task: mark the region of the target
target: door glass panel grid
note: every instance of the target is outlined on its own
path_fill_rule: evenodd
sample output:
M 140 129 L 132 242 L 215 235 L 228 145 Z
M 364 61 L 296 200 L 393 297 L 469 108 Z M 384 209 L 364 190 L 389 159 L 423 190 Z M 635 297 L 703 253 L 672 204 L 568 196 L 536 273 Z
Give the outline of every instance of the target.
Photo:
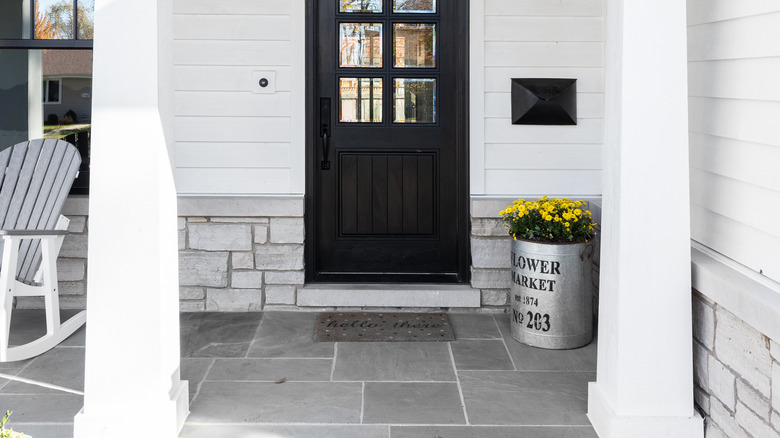
M 338 60 L 337 65 L 342 68 L 383 68 L 384 44 L 383 38 L 384 28 L 384 23 L 378 22 L 339 22 L 338 27 Z
M 356 124 L 370 123 L 375 124 L 382 124 L 384 117 L 384 96 L 383 77 L 339 77 L 338 84 L 339 123 Z
M 437 46 L 437 32 L 438 24 L 431 22 L 402 22 L 394 20 L 392 24 L 392 34 L 390 35 L 393 61 L 390 65 L 394 68 L 436 68 Z
M 368 13 L 379 14 L 383 13 L 383 0 L 338 0 L 338 12 L 343 13 Z
M 394 126 L 413 125 L 439 125 L 439 114 L 438 77 L 403 77 L 393 76 L 391 84 L 392 102 L 392 116 L 391 121 Z
M 437 0 L 392 0 L 392 13 L 403 13 L 426 14 L 433 14 L 437 12 Z

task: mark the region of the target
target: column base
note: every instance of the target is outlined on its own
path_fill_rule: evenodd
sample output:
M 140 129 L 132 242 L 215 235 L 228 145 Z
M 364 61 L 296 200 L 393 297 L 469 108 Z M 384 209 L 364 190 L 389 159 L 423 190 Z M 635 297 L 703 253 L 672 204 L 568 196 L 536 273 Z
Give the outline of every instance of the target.
M 164 438 L 176 438 L 183 427 L 189 412 L 189 392 L 188 383 L 185 379 L 171 390 L 171 398 L 158 408 L 127 403 L 124 407 L 118 407 L 116 412 L 107 413 L 102 411 L 102 415 L 86 415 L 83 408 L 74 418 L 74 438 L 136 438 L 140 436 L 152 436 Z
M 667 438 L 704 438 L 704 423 L 700 415 L 694 411 L 694 417 L 654 416 L 617 416 L 596 382 L 590 382 L 589 386 L 588 405 L 588 416 L 596 432 L 600 438 L 654 438 L 662 437 Z

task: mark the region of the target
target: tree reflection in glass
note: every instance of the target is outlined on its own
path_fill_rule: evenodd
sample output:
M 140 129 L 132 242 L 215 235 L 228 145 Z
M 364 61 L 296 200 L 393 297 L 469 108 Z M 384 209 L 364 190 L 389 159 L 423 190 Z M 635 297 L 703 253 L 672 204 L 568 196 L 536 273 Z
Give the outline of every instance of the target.
M 395 78 L 393 94 L 394 96 L 394 106 L 393 110 L 394 118 L 394 123 L 436 123 L 436 79 L 421 79 Z
M 393 12 L 400 13 L 436 13 L 436 0 L 393 0 Z
M 435 42 L 436 24 L 394 23 L 394 30 L 393 38 L 394 46 L 394 67 L 435 67 L 436 46 Z
M 354 13 L 382 13 L 382 0 L 341 0 L 339 12 Z
M 382 67 L 382 23 L 341 23 L 339 34 L 340 67 Z

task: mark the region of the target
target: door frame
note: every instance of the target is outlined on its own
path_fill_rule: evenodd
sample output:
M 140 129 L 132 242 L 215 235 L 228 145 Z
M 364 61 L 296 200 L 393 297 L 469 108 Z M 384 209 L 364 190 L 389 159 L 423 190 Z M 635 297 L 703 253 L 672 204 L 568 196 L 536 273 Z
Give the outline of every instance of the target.
M 469 283 L 471 275 L 470 235 L 471 231 L 470 213 L 469 154 L 469 29 L 470 13 L 469 0 L 444 0 L 458 2 L 458 18 L 456 24 L 461 40 L 458 46 L 456 99 L 457 103 L 456 118 L 456 131 L 457 183 L 455 188 L 457 199 L 456 213 L 457 229 L 458 266 L 456 274 L 458 283 Z M 319 30 L 318 15 L 320 4 L 334 2 L 332 6 L 336 7 L 334 0 L 305 0 L 305 30 L 305 74 L 306 78 L 305 117 L 305 166 L 306 184 L 304 221 L 305 225 L 305 242 L 304 246 L 305 280 L 308 284 L 314 282 L 317 270 L 316 249 L 317 241 L 317 218 L 316 153 L 319 146 L 318 120 L 318 88 L 315 76 L 319 54 L 316 48 L 316 41 Z M 418 282 L 418 278 L 399 279 L 403 282 Z M 369 278 L 364 282 L 373 282 Z M 388 4 L 392 0 L 384 0 Z

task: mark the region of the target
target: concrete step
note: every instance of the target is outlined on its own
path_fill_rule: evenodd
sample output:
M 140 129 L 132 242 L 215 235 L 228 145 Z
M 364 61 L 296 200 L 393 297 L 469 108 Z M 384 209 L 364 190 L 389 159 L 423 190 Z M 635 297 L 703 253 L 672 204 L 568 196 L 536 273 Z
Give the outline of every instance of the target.
M 480 290 L 467 285 L 451 284 L 396 284 L 362 283 L 358 284 L 348 283 L 320 283 L 316 284 L 308 284 L 298 290 L 297 299 L 297 305 L 303 307 L 448 307 L 472 308 L 480 307 Z

